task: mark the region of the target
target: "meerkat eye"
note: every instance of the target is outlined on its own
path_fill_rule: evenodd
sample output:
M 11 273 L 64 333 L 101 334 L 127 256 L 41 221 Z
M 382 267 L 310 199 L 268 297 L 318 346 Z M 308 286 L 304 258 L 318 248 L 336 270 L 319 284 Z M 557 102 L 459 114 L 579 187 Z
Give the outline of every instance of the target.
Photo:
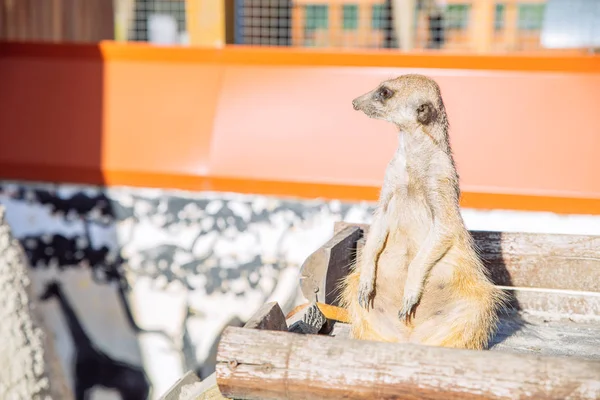
M 385 87 L 381 87 L 378 92 L 378 97 L 382 100 L 386 100 L 390 98 L 394 95 L 394 92 L 390 89 L 384 86 Z

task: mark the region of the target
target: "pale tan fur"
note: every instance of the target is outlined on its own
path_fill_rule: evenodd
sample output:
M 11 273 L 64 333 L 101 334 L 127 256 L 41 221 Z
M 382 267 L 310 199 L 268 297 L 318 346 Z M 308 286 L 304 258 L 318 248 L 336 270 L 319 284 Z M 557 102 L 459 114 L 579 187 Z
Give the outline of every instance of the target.
M 492 284 L 478 255 L 460 214 L 458 176 L 453 159 L 448 136 L 448 120 L 438 84 L 431 79 L 420 75 L 405 75 L 386 81 L 373 90 L 355 99 L 352 105 L 370 117 L 394 123 L 398 129 L 399 145 L 386 170 L 384 182 L 363 251 L 357 257 L 357 262 L 348 277 L 342 282 L 341 305 L 347 308 L 352 322 L 352 337 L 358 339 L 416 343 L 459 348 L 484 349 L 496 328 L 498 310 L 506 299 L 502 291 Z

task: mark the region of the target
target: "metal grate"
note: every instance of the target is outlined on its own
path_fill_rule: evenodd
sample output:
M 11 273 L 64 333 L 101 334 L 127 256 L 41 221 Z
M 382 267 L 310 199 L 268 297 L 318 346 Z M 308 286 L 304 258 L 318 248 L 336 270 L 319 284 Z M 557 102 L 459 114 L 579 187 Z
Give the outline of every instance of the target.
M 236 26 L 235 33 L 235 40 L 237 44 L 278 46 L 289 46 L 291 38 L 290 32 L 291 22 L 291 8 L 289 0 L 236 0 L 235 5 L 236 12 L 235 15 Z
M 401 44 L 396 38 L 398 32 L 402 32 L 402 27 L 394 18 L 402 17 L 402 12 L 394 12 L 392 8 L 396 2 L 388 0 L 339 0 L 328 2 L 319 0 L 244 0 L 237 0 L 235 4 L 236 10 L 235 44 L 313 47 L 379 48 L 397 48 Z M 473 18 L 479 17 L 473 11 L 474 5 L 481 4 L 480 0 L 466 0 L 462 3 L 454 1 L 449 3 L 433 0 L 417 0 L 414 12 L 408 19 L 414 20 L 412 49 L 473 50 Z M 545 5 L 538 0 L 533 3 L 511 3 L 509 11 L 503 2 L 498 2 L 493 11 L 493 37 L 489 50 L 525 50 L 539 47 L 539 33 L 541 29 Z
M 481 0 L 414 0 L 414 9 L 403 8 L 409 1 L 384 0 L 225 0 L 227 43 L 257 46 L 288 46 L 330 48 L 387 48 L 434 49 L 442 51 L 493 52 L 543 50 L 540 33 L 546 28 L 549 37 L 571 33 L 576 36 L 578 28 L 577 20 L 586 21 L 593 27 L 600 27 L 600 12 L 582 14 L 566 6 L 572 0 L 499 0 L 494 4 Z M 186 4 L 192 4 L 187 0 L 115 0 L 117 39 L 177 45 L 189 43 L 187 29 L 193 29 L 194 25 L 186 27 Z M 573 0 L 574 4 L 587 4 L 588 9 L 600 10 L 600 0 Z M 556 8 L 548 17 L 546 12 L 548 3 L 560 3 L 571 11 L 562 13 Z M 589 28 L 597 32 L 600 28 Z M 552 24 L 552 29 L 544 26 Z
M 389 47 L 393 39 L 389 36 L 390 30 L 389 6 L 386 7 L 386 1 L 375 2 L 367 8 L 352 3 L 344 4 L 312 4 L 306 1 L 284 0 L 237 0 L 235 4 L 236 10 L 236 18 L 235 40 L 236 44 L 314 47 Z
M 140 41 L 146 41 L 159 44 L 170 45 L 183 44 L 187 43 L 186 18 L 186 0 L 115 0 L 116 34 L 117 40 Z

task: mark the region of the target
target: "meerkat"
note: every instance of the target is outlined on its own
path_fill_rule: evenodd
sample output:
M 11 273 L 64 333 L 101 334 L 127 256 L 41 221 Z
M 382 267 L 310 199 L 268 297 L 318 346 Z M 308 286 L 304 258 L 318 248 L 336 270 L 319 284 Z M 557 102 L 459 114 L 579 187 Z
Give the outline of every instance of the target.
M 440 89 L 435 81 L 423 75 L 408 74 L 383 82 L 373 90 L 353 100 L 353 107 L 372 118 L 391 122 L 397 126 L 399 142 L 396 152 L 387 167 L 379 198 L 364 246 L 349 274 L 342 282 L 340 304 L 348 310 L 351 322 L 351 337 L 357 339 L 415 343 L 455 348 L 484 349 L 497 328 L 498 312 L 506 300 L 504 293 L 492 283 L 476 251 L 472 237 L 466 228 L 459 207 L 459 179 L 453 158 L 448 134 L 449 124 Z

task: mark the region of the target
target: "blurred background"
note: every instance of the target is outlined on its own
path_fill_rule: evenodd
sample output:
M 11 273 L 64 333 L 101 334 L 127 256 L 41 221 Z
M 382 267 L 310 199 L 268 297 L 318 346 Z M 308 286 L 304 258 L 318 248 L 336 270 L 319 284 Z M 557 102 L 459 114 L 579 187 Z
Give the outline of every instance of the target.
M 523 52 L 562 48 L 592 49 L 598 46 L 598 3 L 593 0 L 556 1 L 538 0 L 519 1 L 465 0 L 215 0 L 210 2 L 201 0 L 56 0 L 50 1 L 28 0 L 2 0 L 2 38 L 9 40 L 38 40 L 58 42 L 95 42 L 100 40 L 133 41 L 187 46 L 202 45 L 220 46 L 225 44 L 273 46 L 393 49 L 412 50 L 435 49 L 440 51 L 485 52 Z
M 30 282 L 28 296 L 17 293 L 7 274 L 16 273 L 12 263 L 1 265 L 3 291 L 22 300 L 2 303 L 38 309 L 40 327 L 47 335 L 46 352 L 56 354 L 44 373 L 64 377 L 66 391 L 56 398 L 123 399 L 157 399 L 189 369 L 204 378 L 214 370 L 215 347 L 221 330 L 228 325 L 241 326 L 264 302 L 277 300 L 285 312 L 305 301 L 297 288 L 301 263 L 332 236 L 334 221 L 370 222 L 386 165 L 396 147 L 394 128 L 353 111 L 350 101 L 387 79 L 409 72 L 431 75 L 440 85 L 450 120 L 450 136 L 461 180 L 463 216 L 470 230 L 600 234 L 600 124 L 596 121 L 600 101 L 600 0 L 0 0 L 0 200 L 6 224 L 25 251 L 27 269 L 13 282 Z M 24 340 L 3 340 L 6 344 L 0 358 L 14 369 L 0 389 L 7 396 L 30 378 L 23 363 L 10 362 Z M 2 312 L 8 322 L 18 314 Z

